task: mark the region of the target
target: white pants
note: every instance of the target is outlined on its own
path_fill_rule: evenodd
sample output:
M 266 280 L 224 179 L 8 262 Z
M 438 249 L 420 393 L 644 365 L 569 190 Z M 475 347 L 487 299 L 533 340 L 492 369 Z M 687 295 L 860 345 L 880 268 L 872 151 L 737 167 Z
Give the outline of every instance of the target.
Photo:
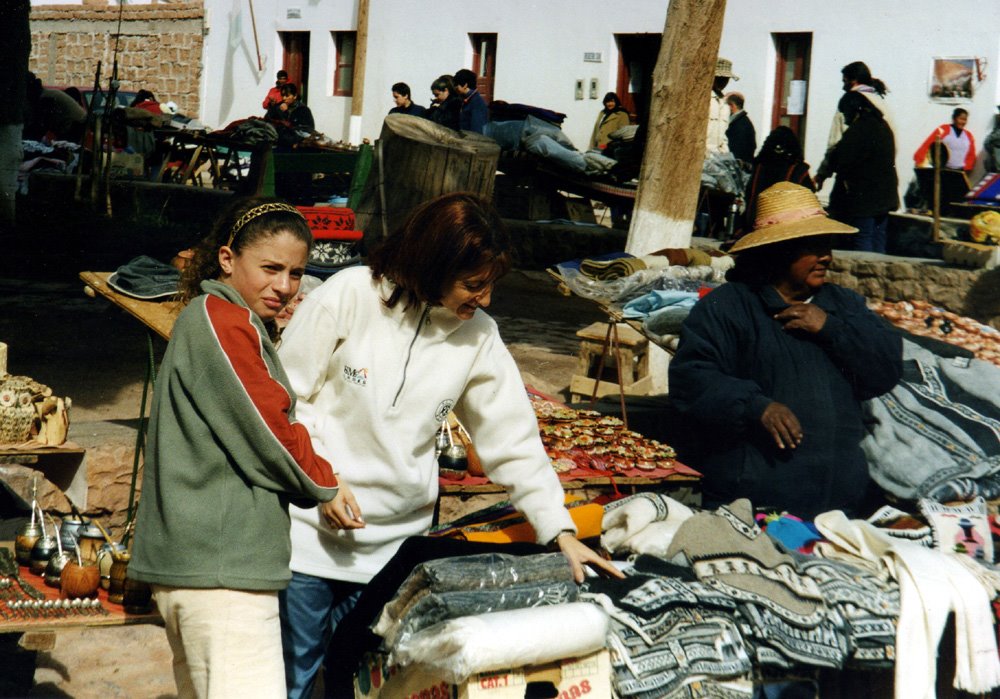
M 180 699 L 261 698 L 284 698 L 286 694 L 279 619 L 278 597 L 276 592 L 256 592 L 225 589 L 202 589 L 180 588 L 153 585 L 153 594 L 166 626 L 167 635 L 173 654 L 173 670 Z

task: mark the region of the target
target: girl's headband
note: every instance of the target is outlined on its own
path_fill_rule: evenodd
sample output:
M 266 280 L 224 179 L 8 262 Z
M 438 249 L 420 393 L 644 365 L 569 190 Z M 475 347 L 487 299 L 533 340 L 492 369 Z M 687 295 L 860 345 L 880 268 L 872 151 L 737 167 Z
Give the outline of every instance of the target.
M 247 224 L 254 219 L 265 214 L 279 211 L 283 211 L 295 214 L 306 220 L 302 213 L 294 207 L 288 204 L 281 202 L 269 202 L 252 208 L 240 217 L 236 222 L 230 232 L 226 245 L 227 247 L 231 247 L 236 237 Z

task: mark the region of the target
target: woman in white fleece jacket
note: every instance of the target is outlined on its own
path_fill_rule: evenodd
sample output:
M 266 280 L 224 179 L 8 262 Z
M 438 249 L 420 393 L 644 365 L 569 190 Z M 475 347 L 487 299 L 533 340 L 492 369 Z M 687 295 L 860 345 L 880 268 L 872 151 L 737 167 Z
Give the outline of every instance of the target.
M 401 228 L 368 258 L 371 267 L 351 268 L 338 273 L 304 299 L 283 335 L 279 354 L 297 398 L 297 418 L 310 430 L 317 453 L 328 459 L 339 473 L 339 495 L 319 511 L 292 508 L 292 581 L 282 597 L 283 641 L 290 697 L 310 696 L 312 681 L 324 657 L 326 640 L 338 620 L 352 607 L 362 587 L 382 568 L 406 537 L 428 532 L 438 494 L 438 470 L 434 449 L 435 432 L 452 409 L 472 434 L 483 466 L 491 480 L 506 487 L 514 505 L 525 514 L 542 543 L 557 542 L 581 582 L 585 563 L 614 571 L 610 565 L 575 538 L 575 527 L 564 505 L 563 491 L 540 442 L 537 424 L 516 365 L 499 336 L 495 322 L 479 309 L 488 306 L 495 281 L 510 269 L 509 240 L 495 211 L 475 194 L 446 194 L 419 207 Z

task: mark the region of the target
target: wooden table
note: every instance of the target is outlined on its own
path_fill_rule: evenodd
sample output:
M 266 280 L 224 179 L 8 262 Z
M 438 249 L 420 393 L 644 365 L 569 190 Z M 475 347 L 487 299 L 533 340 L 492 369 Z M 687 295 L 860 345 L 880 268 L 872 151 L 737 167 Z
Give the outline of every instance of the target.
M 121 605 L 108 601 L 108 592 L 100 587 L 97 596 L 107 613 L 83 614 L 57 618 L 0 618 L 0 633 L 52 632 L 62 629 L 84 627 L 96 627 L 151 623 L 163 626 L 163 621 L 154 604 L 149 612 L 142 614 L 127 613 Z M 25 566 L 19 566 L 19 572 L 22 579 L 44 595 L 46 600 L 56 600 L 61 599 L 60 589 L 47 586 L 42 577 L 31 573 Z M 0 542 L 0 546 L 4 546 L 13 550 L 13 542 Z M 6 612 L 7 603 L 0 594 L 0 603 Z M 34 639 L 32 643 L 43 645 L 44 639 Z
M 701 505 L 701 477 L 677 474 L 664 478 L 633 477 L 629 476 L 596 476 L 559 478 L 566 494 L 578 495 L 586 500 L 592 500 L 596 497 L 617 492 L 627 495 L 648 491 L 662 492 L 683 503 L 697 506 Z M 435 524 L 446 524 L 466 515 L 507 499 L 505 487 L 490 482 L 466 484 L 441 478 L 439 482 L 439 498 L 435 514 Z

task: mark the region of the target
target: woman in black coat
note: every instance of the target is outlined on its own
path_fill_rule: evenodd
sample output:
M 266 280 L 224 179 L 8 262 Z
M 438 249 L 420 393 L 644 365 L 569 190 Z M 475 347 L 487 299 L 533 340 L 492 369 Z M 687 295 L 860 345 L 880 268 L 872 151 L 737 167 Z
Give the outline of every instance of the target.
M 845 93 L 838 106 L 848 127 L 842 138 L 828 153 L 827 159 L 837 177 L 830 199 L 831 216 L 860 229 L 854 240 L 856 249 L 884 253 L 886 249 L 886 232 L 889 212 L 899 208 L 898 181 L 895 165 L 895 145 L 892 131 L 879 110 L 861 94 L 853 91 Z

